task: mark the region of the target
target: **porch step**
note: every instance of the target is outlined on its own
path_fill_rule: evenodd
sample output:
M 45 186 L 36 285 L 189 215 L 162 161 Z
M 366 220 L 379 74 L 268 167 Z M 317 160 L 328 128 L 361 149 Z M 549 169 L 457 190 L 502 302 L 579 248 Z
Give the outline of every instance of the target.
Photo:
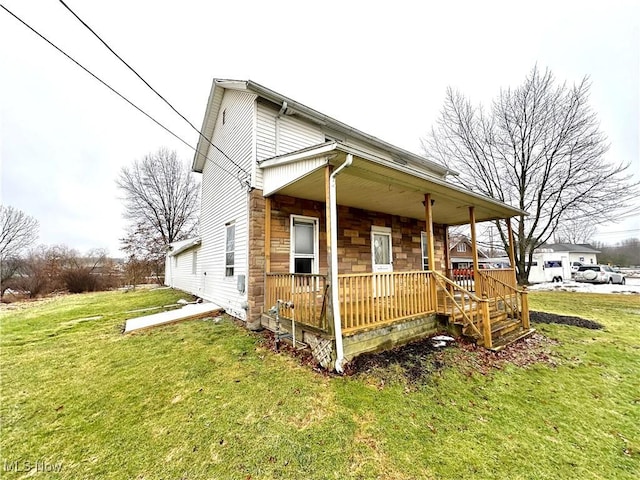
M 519 320 L 510 318 L 504 312 L 501 314 L 492 315 L 491 322 L 491 329 L 492 345 L 494 346 L 499 345 L 504 346 L 518 339 L 517 336 L 523 333 L 523 329 Z M 471 326 L 467 325 L 462 330 L 462 334 L 475 339 L 479 344 L 483 344 L 483 338 Z M 515 340 L 512 339 L 516 336 Z
M 507 314 L 503 312 L 503 315 L 496 319 L 492 318 L 491 321 L 491 330 L 492 338 L 494 341 L 499 338 L 507 335 L 511 332 L 519 328 L 520 328 L 521 324 L 519 320 L 515 319 L 507 318 Z
M 520 328 L 509 333 L 493 341 L 493 344 L 490 350 L 495 351 L 499 351 L 503 349 L 507 346 L 511 344 L 521 340 L 529 337 L 534 334 L 536 330 L 533 328 L 526 330 Z

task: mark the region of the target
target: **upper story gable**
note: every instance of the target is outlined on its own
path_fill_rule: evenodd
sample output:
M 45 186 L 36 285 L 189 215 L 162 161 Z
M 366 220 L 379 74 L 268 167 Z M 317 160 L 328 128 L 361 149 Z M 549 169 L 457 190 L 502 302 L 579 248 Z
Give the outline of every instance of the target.
M 192 166 L 194 171 L 203 172 L 207 158 L 217 157 L 219 162 L 227 162 L 209 141 L 224 151 L 251 174 L 251 186 L 262 189 L 262 172 L 258 165 L 264 161 L 331 141 L 366 152 L 392 167 L 407 168 L 441 179 L 451 172 L 444 167 L 425 158 L 397 147 L 336 120 L 313 109 L 251 81 L 214 79 L 201 131 L 204 136 L 200 138 Z

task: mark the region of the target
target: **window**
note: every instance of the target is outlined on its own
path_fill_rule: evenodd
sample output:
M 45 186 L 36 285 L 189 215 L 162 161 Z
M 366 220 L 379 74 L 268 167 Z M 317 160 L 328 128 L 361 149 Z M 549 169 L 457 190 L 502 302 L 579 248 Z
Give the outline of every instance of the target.
M 548 261 L 545 261 L 544 264 L 544 268 L 555 268 L 562 267 L 562 261 L 560 260 L 552 260 Z
M 460 253 L 465 253 L 467 250 L 467 246 L 465 242 L 459 242 L 456 247 L 456 251 Z
M 226 226 L 226 236 L 225 259 L 225 276 L 230 277 L 234 276 L 235 256 L 235 223 L 227 223 Z
M 429 270 L 428 257 L 427 240 L 427 236 L 426 232 L 421 232 L 421 240 L 422 262 L 422 269 L 425 270 Z
M 197 271 L 197 250 L 193 252 L 192 257 L 192 274 L 195 275 Z
M 291 253 L 290 268 L 293 273 L 318 273 L 318 218 L 291 215 Z

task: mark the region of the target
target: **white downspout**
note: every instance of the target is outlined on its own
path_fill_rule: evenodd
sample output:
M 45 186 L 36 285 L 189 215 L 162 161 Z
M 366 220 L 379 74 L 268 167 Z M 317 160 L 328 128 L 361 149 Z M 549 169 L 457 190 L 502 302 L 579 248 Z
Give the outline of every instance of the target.
M 348 154 L 345 162 L 330 175 L 329 188 L 329 193 L 331 229 L 331 280 L 332 302 L 336 348 L 336 355 L 335 370 L 339 373 L 343 372 L 342 364 L 344 360 L 344 353 L 339 300 L 338 277 L 337 230 L 337 210 L 336 187 L 336 177 L 343 169 L 347 168 L 352 164 L 353 158 L 353 154 Z

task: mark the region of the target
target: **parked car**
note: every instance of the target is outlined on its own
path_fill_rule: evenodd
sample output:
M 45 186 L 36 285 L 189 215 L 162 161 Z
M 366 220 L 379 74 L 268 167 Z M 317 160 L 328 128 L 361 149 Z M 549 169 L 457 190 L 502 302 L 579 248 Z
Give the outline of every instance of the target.
M 624 275 L 622 273 L 616 272 L 610 267 L 606 265 L 583 265 L 578 268 L 574 278 L 578 282 L 601 283 L 607 283 L 611 284 L 615 283 L 623 285 L 626 283 Z
M 579 267 L 583 266 L 584 265 L 582 262 L 578 261 L 575 261 L 571 262 L 571 272 L 572 276 L 578 271 Z

